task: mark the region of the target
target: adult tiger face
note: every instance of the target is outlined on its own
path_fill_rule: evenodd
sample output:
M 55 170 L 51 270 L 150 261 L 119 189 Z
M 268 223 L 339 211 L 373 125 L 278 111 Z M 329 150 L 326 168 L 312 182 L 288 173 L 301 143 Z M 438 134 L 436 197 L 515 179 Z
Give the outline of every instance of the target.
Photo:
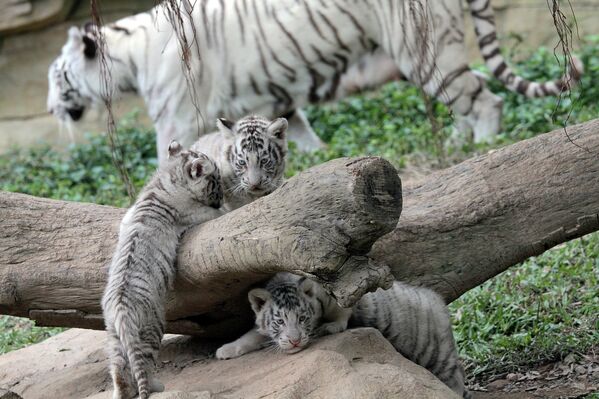
M 85 80 L 85 77 L 91 75 L 97 76 L 99 67 L 97 57 L 97 44 L 90 34 L 77 27 L 71 27 L 68 32 L 68 39 L 60 54 L 49 67 L 48 78 L 49 89 L 48 87 L 47 107 L 48 111 L 62 121 L 77 121 L 82 118 L 86 110 L 99 95 L 100 91 L 100 81 L 96 79 Z

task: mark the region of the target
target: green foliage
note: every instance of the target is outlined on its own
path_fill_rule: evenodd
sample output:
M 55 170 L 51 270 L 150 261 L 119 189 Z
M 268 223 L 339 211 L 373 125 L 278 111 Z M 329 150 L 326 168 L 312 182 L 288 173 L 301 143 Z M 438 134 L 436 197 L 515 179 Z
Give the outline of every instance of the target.
M 599 342 L 599 304 L 597 294 L 599 262 L 599 236 L 595 234 L 561 246 L 508 271 L 464 295 L 451 306 L 455 317 L 455 334 L 471 376 L 511 370 L 558 358 L 572 351 L 584 351 Z M 371 154 L 382 156 L 402 167 L 417 153 L 429 159 L 443 159 L 452 156 L 442 147 L 451 130 L 452 116 L 444 105 L 433 103 L 439 123 L 444 126 L 436 136 L 433 132 L 419 90 L 404 82 L 387 84 L 378 92 L 352 97 L 333 105 L 307 107 L 307 115 L 314 129 L 327 144 L 327 149 L 308 154 L 299 153 L 291 146 L 288 176 L 320 162 L 339 157 Z M 124 206 L 128 204 L 126 191 L 112 162 L 110 148 L 104 135 L 88 135 L 88 143 L 71 145 L 64 154 L 46 148 L 16 149 L 0 158 L 0 189 L 52 198 Z M 569 114 L 569 124 L 586 121 L 599 116 L 599 51 L 599 37 L 589 38 L 579 53 L 585 65 L 585 73 L 581 87 L 573 92 L 574 106 L 567 96 L 556 106 L 555 98 L 529 99 L 509 92 L 495 80 L 489 82 L 490 88 L 504 99 L 503 131 L 497 145 L 507 144 L 561 127 Z M 118 135 L 134 185 L 139 188 L 155 168 L 155 136 L 151 130 L 138 127 L 133 117 L 119 124 Z M 37 341 L 60 330 L 33 327 L 31 322 L 3 316 L 0 320 L 0 354 Z M 539 80 L 556 79 L 562 72 L 550 50 L 539 49 L 525 62 L 513 68 L 524 76 Z M 485 145 L 469 146 L 453 150 L 463 158 L 491 148 Z
M 519 368 L 548 361 L 561 359 L 571 352 L 583 353 L 599 342 L 599 297 L 596 292 L 599 285 L 599 234 L 595 233 L 581 239 L 569 242 L 509 270 L 467 293 L 450 305 L 454 318 L 455 336 L 463 357 L 467 359 L 468 373 L 471 377 L 475 375 L 514 371 Z
M 337 103 L 323 106 L 311 106 L 306 109 L 308 118 L 317 133 L 328 145 L 326 149 L 309 154 L 305 154 L 292 150 L 290 166 L 287 172 L 289 176 L 321 162 L 342 156 L 378 155 L 386 158 L 401 168 L 414 153 L 421 153 L 441 160 L 451 157 L 452 153 L 461 152 L 460 160 L 474 153 L 491 149 L 488 145 L 467 145 L 460 149 L 450 148 L 443 151 L 443 144 L 451 133 L 452 115 L 445 106 L 439 103 L 434 104 L 437 120 L 444 128 L 435 136 L 432 132 L 430 121 L 427 116 L 425 105 L 418 89 L 406 82 L 396 82 L 387 85 L 377 92 L 345 99 Z M 504 100 L 503 128 L 494 147 L 511 143 L 563 127 L 566 120 L 570 125 L 590 120 L 599 115 L 599 65 L 599 36 L 588 38 L 578 54 L 586 67 L 580 86 L 570 94 L 564 94 L 559 102 L 553 97 L 532 99 L 510 92 L 498 80 L 490 79 L 488 87 Z M 542 47 L 525 62 L 514 66 L 514 70 L 527 78 L 540 81 L 553 80 L 561 76 L 563 69 L 558 63 L 552 51 Z M 485 67 L 479 67 L 482 71 L 488 73 Z
M 62 328 L 48 328 L 36 327 L 33 321 L 26 319 L 7 316 L 0 316 L 0 354 L 8 352 L 43 340 L 65 330 Z
M 14 149 L 0 158 L 0 190 L 15 191 L 42 197 L 66 200 L 90 202 L 120 206 L 128 206 L 129 202 L 126 190 L 122 183 L 117 169 L 113 164 L 110 146 L 105 135 L 88 134 L 86 143 L 79 144 L 71 144 L 65 153 L 54 151 L 46 146 L 28 149 Z M 155 134 L 152 129 L 142 128 L 136 125 L 136 114 L 132 115 L 120 122 L 117 133 L 125 160 L 125 165 L 135 186 L 139 189 L 154 170 L 157 164 L 155 141 Z

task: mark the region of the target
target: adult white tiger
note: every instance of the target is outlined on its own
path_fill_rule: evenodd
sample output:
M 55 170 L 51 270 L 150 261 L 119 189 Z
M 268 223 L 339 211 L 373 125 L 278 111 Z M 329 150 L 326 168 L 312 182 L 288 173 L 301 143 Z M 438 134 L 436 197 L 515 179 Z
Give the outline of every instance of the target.
M 491 140 L 500 128 L 502 101 L 485 87 L 485 83 L 469 69 L 464 45 L 463 18 L 460 0 L 205 0 L 192 6 L 188 0 L 181 0 L 186 36 L 190 39 L 192 88 L 203 120 L 212 121 L 219 117 L 234 119 L 249 113 L 257 113 L 272 118 L 284 115 L 290 119 L 290 139 L 298 138 L 307 147 L 317 145 L 316 137 L 301 114 L 289 115 L 298 107 L 335 98 L 343 74 L 378 48 L 393 58 L 402 75 L 448 105 L 463 122 L 473 129 L 476 141 Z M 133 90 L 145 99 L 149 113 L 157 128 L 159 155 L 173 138 L 186 146 L 205 130 L 200 122 L 182 69 L 179 43 L 161 4 L 151 11 L 122 19 L 104 28 L 116 95 Z M 95 39 L 91 30 L 71 28 L 68 40 L 59 56 L 50 67 L 48 109 L 60 118 L 78 120 L 88 105 L 101 100 L 99 66 Z M 500 54 L 490 0 L 468 0 L 482 54 L 492 73 L 510 89 L 529 97 L 556 95 L 578 80 L 582 69 L 580 62 L 574 58 L 569 74 L 555 81 L 544 83 L 532 82 L 513 74 Z

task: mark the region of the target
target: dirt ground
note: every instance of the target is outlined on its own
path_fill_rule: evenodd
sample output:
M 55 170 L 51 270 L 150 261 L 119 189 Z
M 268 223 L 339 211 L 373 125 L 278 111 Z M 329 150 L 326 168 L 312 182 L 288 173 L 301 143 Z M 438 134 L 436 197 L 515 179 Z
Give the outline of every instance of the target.
M 474 399 L 516 399 L 535 398 L 564 399 L 583 398 L 592 393 L 599 393 L 599 346 L 584 355 L 569 355 L 562 361 L 545 364 L 524 373 L 511 373 L 492 377 L 484 381 L 476 382 L 470 386 Z

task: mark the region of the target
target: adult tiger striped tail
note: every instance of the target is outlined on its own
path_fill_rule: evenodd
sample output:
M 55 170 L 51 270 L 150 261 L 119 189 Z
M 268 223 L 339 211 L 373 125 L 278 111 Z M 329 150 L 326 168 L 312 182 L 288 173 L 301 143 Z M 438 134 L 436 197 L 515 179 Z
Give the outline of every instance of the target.
M 496 78 L 502 82 L 510 91 L 516 92 L 530 98 L 558 95 L 569 90 L 580 81 L 583 71 L 583 64 L 576 56 L 571 57 L 568 72 L 558 80 L 541 83 L 530 81 L 515 74 L 507 64 L 501 54 L 497 37 L 493 11 L 490 0 L 467 0 L 474 23 L 479 47 L 486 64 Z

